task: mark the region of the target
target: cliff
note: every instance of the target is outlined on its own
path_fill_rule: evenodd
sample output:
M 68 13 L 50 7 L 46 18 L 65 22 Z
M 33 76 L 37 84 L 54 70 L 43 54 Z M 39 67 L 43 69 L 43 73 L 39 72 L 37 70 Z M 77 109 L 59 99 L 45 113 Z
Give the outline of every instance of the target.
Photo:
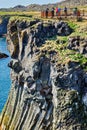
M 1 117 L 1 121 L 0 125 L 3 130 L 61 130 L 86 130 L 87 128 L 87 75 L 86 70 L 83 69 L 86 63 L 82 65 L 78 61 L 68 59 L 68 53 L 64 55 L 65 52 L 69 52 L 68 48 L 71 49 L 71 42 L 76 45 L 75 38 L 70 39 L 69 43 L 66 47 L 61 40 L 56 39 L 56 36 L 67 36 L 71 34 L 73 30 L 69 27 L 67 23 L 63 22 L 52 22 L 48 21 L 48 22 L 36 20 L 28 22 L 24 21 L 10 21 L 8 25 L 7 37 L 8 45 L 8 49 L 10 52 L 12 59 L 8 66 L 11 68 L 11 75 L 12 83 L 10 93 L 6 104 L 3 110 Z

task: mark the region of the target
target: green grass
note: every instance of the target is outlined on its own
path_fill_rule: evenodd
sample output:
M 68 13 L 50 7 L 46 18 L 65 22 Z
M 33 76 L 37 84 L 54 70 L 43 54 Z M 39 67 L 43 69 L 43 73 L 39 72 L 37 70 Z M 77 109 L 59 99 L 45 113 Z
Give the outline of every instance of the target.
M 68 56 L 73 60 L 79 62 L 81 65 L 87 63 L 87 58 L 81 54 L 79 53 L 75 53 L 77 52 L 73 53 L 70 55 Z
M 39 17 L 40 13 L 41 12 L 33 12 L 35 11 L 31 12 L 21 12 L 19 11 L 15 12 L 17 11 L 11 12 L 6 11 L 8 12 L 5 11 L 0 11 L 0 16 L 1 16 L 0 20 L 5 17 L 10 17 L 10 21 L 15 20 L 21 20 L 30 21 L 32 19 Z
M 11 16 L 9 20 L 10 21 L 18 20 L 23 21 L 27 21 L 28 22 L 32 20 L 33 20 L 33 18 L 20 16 L 21 17 L 17 16 Z
M 85 65 L 87 62 L 87 58 L 83 55 L 73 50 L 71 50 L 67 49 L 68 41 L 68 37 L 67 36 L 63 37 L 58 37 L 60 36 L 56 37 L 56 41 L 55 39 L 53 36 L 54 39 L 48 39 L 50 40 L 46 43 L 50 43 L 48 44 L 44 44 L 45 48 L 43 48 L 43 49 L 47 48 L 46 49 L 50 46 L 50 48 L 54 49 L 53 48 L 58 52 L 58 63 L 63 64 L 65 64 L 69 62 L 70 61 L 78 62 L 79 64 L 80 65 L 84 67 L 82 68 L 86 71 L 87 71 L 87 67 Z M 61 41 L 63 40 L 63 45 L 62 43 L 60 44 L 59 45 L 58 40 L 62 40 Z
M 57 40 L 56 41 L 57 44 L 58 40 L 60 40 L 62 44 L 63 43 L 67 43 L 68 41 L 68 36 L 58 36 Z
M 36 16 L 34 15 L 39 15 L 40 12 L 36 12 L 32 11 L 34 12 L 30 11 L 28 12 L 24 12 L 16 11 L 12 12 L 6 11 L 8 12 L 4 11 L 0 11 L 0 15 L 3 16 L 7 15 L 12 16 L 23 16 L 23 15 L 27 16 L 31 15 Z
M 75 22 L 71 21 L 73 22 L 69 21 L 68 24 L 70 27 L 71 29 L 72 27 L 73 31 L 77 30 L 75 29 L 78 28 L 78 26 Z
M 81 32 L 82 28 L 86 28 L 87 26 L 87 22 L 83 20 L 83 22 L 69 21 L 68 20 L 68 25 L 73 29 L 73 33 L 69 36 L 79 36 L 83 38 L 87 38 L 87 31 L 82 31 Z

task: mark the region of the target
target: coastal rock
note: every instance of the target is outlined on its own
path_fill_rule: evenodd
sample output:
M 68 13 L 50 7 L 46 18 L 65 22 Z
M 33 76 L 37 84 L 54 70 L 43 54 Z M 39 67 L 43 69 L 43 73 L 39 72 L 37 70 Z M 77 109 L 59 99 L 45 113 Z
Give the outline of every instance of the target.
M 0 60 L 1 58 L 5 58 L 10 57 L 8 55 L 0 52 Z
M 54 49 L 54 46 L 50 47 L 50 45 L 45 42 L 54 36 L 61 35 L 67 35 L 71 34 L 71 29 L 66 23 L 62 22 L 54 22 L 56 23 L 50 22 L 38 22 L 30 26 L 29 23 L 26 23 L 27 27 L 19 21 L 14 21 L 8 24 L 8 36 L 7 34 L 8 48 L 12 57 L 12 61 L 8 64 L 11 69 L 12 86 L 10 92 L 6 105 L 2 113 L 1 118 L 0 126 L 7 130 L 64 130 L 79 130 L 83 129 L 86 130 L 87 126 L 87 110 L 85 96 L 86 98 L 86 73 L 82 67 L 80 66 L 78 62 L 73 61 L 69 61 L 66 63 L 60 63 L 58 55 L 58 51 Z M 43 46 L 46 45 L 46 47 Z
M 22 69 L 20 61 L 16 60 L 13 60 L 7 65 L 17 73 L 19 73 Z
M 18 22 L 14 22 L 10 23 L 10 26 L 8 23 L 8 34 L 12 34 L 10 35 L 8 35 L 7 40 L 8 44 L 10 41 L 10 45 L 8 45 L 8 48 L 11 54 L 11 57 L 14 58 L 18 58 L 19 54 L 20 56 L 22 59 L 25 52 L 25 47 L 27 52 L 27 43 L 29 40 L 30 46 L 29 44 L 28 49 L 30 49 L 31 50 L 29 54 L 27 55 L 31 55 L 35 53 L 33 52 L 35 52 L 37 47 L 42 46 L 45 42 L 45 41 L 53 36 L 58 35 L 63 36 L 67 36 L 72 33 L 72 29 L 68 26 L 69 25 L 63 22 L 57 23 L 48 22 L 50 23 L 45 22 L 43 23 L 44 22 L 39 22 L 38 20 L 31 22 L 30 23 L 30 24 L 22 22 L 21 23 L 17 21 Z M 22 56 L 20 53 L 20 50 L 18 49 L 21 49 Z M 31 26 L 35 24 L 35 25 L 37 27 Z M 26 27 L 31 27 L 27 29 L 26 28 Z M 20 43 L 24 45 L 22 45 L 18 44 Z M 28 32 L 30 33 L 28 36 Z M 16 40 L 15 38 L 16 35 Z

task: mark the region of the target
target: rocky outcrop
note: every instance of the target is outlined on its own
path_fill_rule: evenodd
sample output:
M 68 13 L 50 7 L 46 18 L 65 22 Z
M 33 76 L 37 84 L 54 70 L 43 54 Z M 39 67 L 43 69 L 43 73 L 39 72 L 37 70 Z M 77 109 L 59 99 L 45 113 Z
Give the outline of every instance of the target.
M 22 59 L 25 55 L 28 56 L 28 55 L 32 55 L 36 52 L 39 51 L 38 48 L 39 47 L 43 45 L 47 39 L 51 39 L 50 38 L 57 35 L 62 36 L 69 36 L 67 35 L 71 34 L 72 30 L 68 25 L 68 24 L 63 22 L 57 23 L 50 23 L 52 22 L 47 23 L 39 22 L 37 19 L 36 22 L 31 22 L 29 23 L 31 24 L 27 25 L 23 23 L 18 23 L 17 21 L 13 23 L 10 26 L 8 25 L 9 34 L 7 39 L 8 43 L 10 39 L 10 45 L 8 45 L 8 48 L 11 54 L 12 58 L 18 58 L 19 55 L 20 58 L 18 59 Z M 30 44 L 27 48 L 27 44 L 29 42 Z M 24 53 L 27 51 L 28 54 L 27 55 Z M 21 33 L 22 28 L 23 30 Z M 22 42 L 21 43 L 21 44 L 18 43 Z M 25 28 L 27 27 L 28 29 Z M 16 36 L 16 40 L 15 38 Z M 30 49 L 30 53 L 29 51 Z
M 0 59 L 3 58 L 7 58 L 8 56 L 8 55 L 0 52 Z
M 8 24 L 8 35 L 7 39 L 8 43 L 8 48 L 11 54 L 12 60 L 9 64 L 9 66 L 11 69 L 11 73 L 12 85 L 10 93 L 6 104 L 2 113 L 1 122 L 0 124 L 3 130 L 61 130 L 87 130 L 87 99 L 86 101 L 87 93 L 87 74 L 79 64 L 78 62 L 69 61 L 69 62 L 64 64 L 60 64 L 57 48 L 54 51 L 54 47 L 49 44 L 49 46 L 46 44 L 46 40 L 50 39 L 54 36 L 60 35 L 65 36 L 71 34 L 72 30 L 66 23 L 62 22 L 57 23 L 57 22 L 51 23 L 53 22 L 35 22 L 31 25 L 28 23 L 18 21 L 14 21 Z M 47 45 L 44 49 L 42 47 Z
M 77 37 L 71 37 L 69 38 L 68 49 L 74 50 L 87 57 L 87 39 L 82 38 L 79 36 L 75 36 Z

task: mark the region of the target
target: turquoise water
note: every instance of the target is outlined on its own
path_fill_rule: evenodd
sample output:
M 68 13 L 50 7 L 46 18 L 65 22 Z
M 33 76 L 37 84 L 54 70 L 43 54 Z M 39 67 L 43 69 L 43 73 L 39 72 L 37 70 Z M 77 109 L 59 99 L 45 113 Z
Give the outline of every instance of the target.
M 11 83 L 10 76 L 10 68 L 7 66 L 10 60 L 10 57 L 4 59 L 0 59 L 0 112 L 1 112 L 4 106 L 4 104 L 5 104 L 8 97 L 8 95 L 10 88 Z M 0 52 L 4 53 L 9 55 L 9 53 L 7 49 L 7 44 L 6 46 L 7 42 L 6 44 L 6 38 L 0 38 Z

